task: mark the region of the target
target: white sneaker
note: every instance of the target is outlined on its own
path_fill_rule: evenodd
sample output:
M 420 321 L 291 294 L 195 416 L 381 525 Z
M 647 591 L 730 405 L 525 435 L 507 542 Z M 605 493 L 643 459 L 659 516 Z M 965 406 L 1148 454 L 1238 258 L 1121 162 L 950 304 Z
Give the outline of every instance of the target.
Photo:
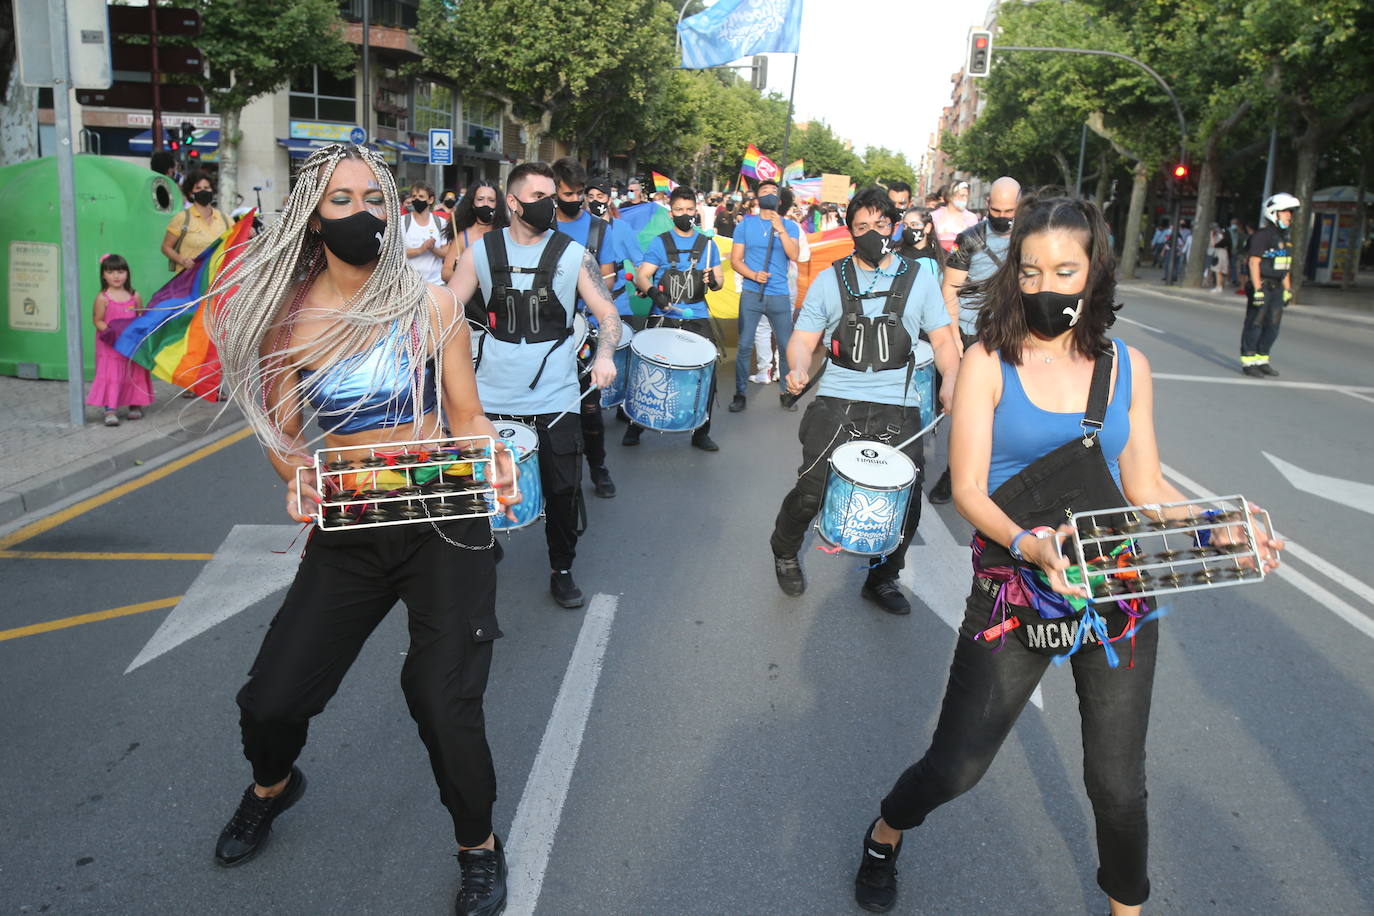
M 771 382 L 771 380 L 768 373 L 756 373 L 749 376 L 749 381 L 761 384 L 767 384 Z

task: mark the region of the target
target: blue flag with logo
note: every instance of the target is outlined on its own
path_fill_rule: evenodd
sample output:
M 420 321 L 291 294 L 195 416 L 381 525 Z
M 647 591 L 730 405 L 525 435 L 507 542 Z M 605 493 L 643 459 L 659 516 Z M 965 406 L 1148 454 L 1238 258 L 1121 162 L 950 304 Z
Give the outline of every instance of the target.
M 686 18 L 677 26 L 682 48 L 682 67 L 692 69 L 719 66 L 744 57 L 767 52 L 798 53 L 803 0 L 720 0 L 705 11 Z

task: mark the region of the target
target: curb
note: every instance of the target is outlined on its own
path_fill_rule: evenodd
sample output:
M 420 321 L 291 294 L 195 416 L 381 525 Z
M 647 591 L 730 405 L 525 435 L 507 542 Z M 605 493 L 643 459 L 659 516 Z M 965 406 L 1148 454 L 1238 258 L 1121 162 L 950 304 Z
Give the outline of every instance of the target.
M 0 525 L 13 522 L 28 514 L 48 507 L 72 495 L 122 472 L 129 471 L 175 451 L 191 450 L 231 435 L 244 427 L 247 421 L 238 419 L 217 428 L 212 417 L 208 422 L 199 423 L 193 428 L 181 429 L 170 435 L 141 438 L 43 474 L 36 475 L 0 491 Z
M 1146 281 L 1128 280 L 1118 281 L 1117 289 L 1156 296 L 1176 301 L 1234 310 L 1243 311 L 1246 303 L 1243 298 L 1230 294 L 1217 296 L 1204 292 L 1180 288 L 1176 286 L 1160 287 Z M 1297 302 L 1289 305 L 1285 310 L 1293 309 L 1292 315 L 1350 324 L 1374 325 L 1374 312 L 1357 305 L 1314 305 Z

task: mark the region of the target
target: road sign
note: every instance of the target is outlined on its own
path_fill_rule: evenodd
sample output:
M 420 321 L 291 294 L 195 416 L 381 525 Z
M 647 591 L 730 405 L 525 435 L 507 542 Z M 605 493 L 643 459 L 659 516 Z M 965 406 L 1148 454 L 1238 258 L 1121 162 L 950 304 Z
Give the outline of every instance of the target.
M 104 89 L 111 85 L 111 62 L 110 39 L 106 24 L 105 0 L 66 0 L 65 26 L 58 27 L 67 34 L 66 58 L 72 87 L 79 89 Z M 49 0 L 17 0 L 14 9 L 17 35 L 15 43 L 20 67 L 20 81 L 23 86 L 49 88 L 67 80 L 68 73 L 57 73 L 54 63 L 50 17 L 63 8 Z
M 429 164 L 442 165 L 451 165 L 453 161 L 452 154 L 452 129 L 429 129 Z

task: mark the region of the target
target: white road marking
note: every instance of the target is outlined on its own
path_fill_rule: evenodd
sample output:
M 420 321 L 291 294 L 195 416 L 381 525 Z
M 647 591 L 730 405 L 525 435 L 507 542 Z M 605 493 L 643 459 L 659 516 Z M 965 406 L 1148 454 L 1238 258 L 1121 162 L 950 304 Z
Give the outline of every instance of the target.
M 1152 289 L 1133 282 L 1117 284 L 1120 292 L 1136 292 L 1185 303 L 1194 306 L 1214 307 L 1225 310 L 1243 310 L 1246 306 L 1246 300 L 1231 293 L 1211 299 L 1204 299 Z M 1295 303 L 1285 308 L 1285 319 L 1293 316 L 1305 318 L 1328 319 L 1363 324 L 1374 324 L 1374 316 L 1355 313 L 1349 309 L 1335 306 L 1318 306 Z
M 289 584 L 300 561 L 300 548 L 287 549 L 299 530 L 299 525 L 236 525 L 197 577 L 182 600 L 174 607 L 148 642 L 126 669 L 126 674 L 237 614 Z
M 1321 604 L 1334 614 L 1367 636 L 1374 638 L 1374 620 L 1290 565 L 1284 563 L 1273 574 L 1283 578 L 1307 596 Z M 1285 538 L 1285 554 L 1290 558 L 1305 562 L 1324 575 L 1374 604 L 1374 588 L 1298 544 Z M 1191 490 L 1196 498 L 1206 498 L 1215 496 L 1198 482 L 1161 463 L 1163 473 L 1184 490 Z
M 619 598 L 597 593 L 590 602 L 580 632 L 516 812 L 506 846 L 509 865 L 507 915 L 516 916 L 532 915 L 538 902 L 550 855 L 584 734 Z
M 1374 485 L 1314 473 L 1282 460 L 1267 452 L 1261 453 L 1279 470 L 1292 486 L 1297 489 L 1336 503 L 1360 510 L 1374 515 Z
M 924 493 L 920 493 L 923 506 L 918 531 L 924 543 L 908 547 L 907 562 L 899 577 L 900 581 L 942 620 L 957 633 L 962 624 L 971 573 L 971 551 L 967 545 L 958 543 L 941 516 L 929 505 Z M 1030 700 L 1038 709 L 1045 709 L 1042 688 L 1038 684 Z
M 1137 326 L 1151 332 L 1163 334 L 1165 332 L 1150 325 L 1137 321 L 1133 319 L 1118 315 L 1116 320 L 1122 322 Z
M 1199 383 L 1239 385 L 1271 388 L 1275 387 L 1327 391 L 1348 394 L 1353 393 L 1374 394 L 1374 387 L 1321 383 L 1286 381 L 1267 379 L 1254 379 L 1246 377 L 1226 377 L 1165 373 L 1153 373 L 1153 379 L 1160 380 L 1195 382 Z
M 1370 403 L 1374 403 L 1374 396 L 1366 394 L 1350 389 L 1345 389 L 1342 393 L 1350 396 Z

